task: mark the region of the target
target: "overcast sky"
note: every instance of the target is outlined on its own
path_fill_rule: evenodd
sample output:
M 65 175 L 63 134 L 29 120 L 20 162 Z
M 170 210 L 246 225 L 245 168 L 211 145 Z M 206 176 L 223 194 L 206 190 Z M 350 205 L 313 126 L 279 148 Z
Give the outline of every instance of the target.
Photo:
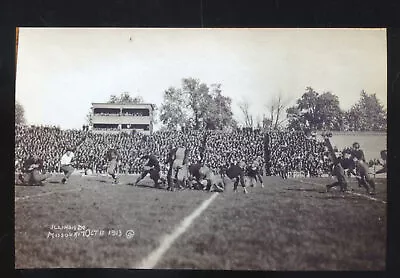
M 382 29 L 199 29 L 112 29 L 20 28 L 16 88 L 16 99 L 24 106 L 26 118 L 29 124 L 58 125 L 64 128 L 81 128 L 92 102 L 106 102 L 111 94 L 130 92 L 132 96 L 141 95 L 145 101 L 160 106 L 164 90 L 171 86 L 179 87 L 183 77 L 194 77 L 209 85 L 221 82 L 223 93 L 233 99 L 233 111 L 237 120 L 243 121 L 237 104 L 246 98 L 255 117 L 267 113 L 265 106 L 271 98 L 280 93 L 292 104 L 304 93 L 305 87 L 310 86 L 319 92 L 330 91 L 339 97 L 341 108 L 347 109 L 358 100 L 362 88 L 369 93 L 376 93 L 383 105 L 387 107 L 387 78 L 386 31 Z

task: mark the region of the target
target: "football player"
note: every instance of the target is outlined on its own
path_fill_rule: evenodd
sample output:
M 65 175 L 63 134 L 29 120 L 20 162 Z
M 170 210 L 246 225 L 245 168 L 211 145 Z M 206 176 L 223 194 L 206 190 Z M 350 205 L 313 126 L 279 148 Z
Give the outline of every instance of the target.
M 363 150 L 360 148 L 360 144 L 358 142 L 354 142 L 352 146 L 353 146 L 352 152 L 352 156 L 357 158 L 357 160 L 362 160 L 360 161 L 366 162 Z
M 329 192 L 332 187 L 334 187 L 339 186 L 342 192 L 348 191 L 347 190 L 348 186 L 347 182 L 345 178 L 345 174 L 344 169 L 341 163 L 341 159 L 337 158 L 338 159 L 334 159 L 332 171 L 332 176 L 334 176 L 337 178 L 337 182 L 336 182 L 332 184 L 326 185 L 326 191 Z
M 356 169 L 357 179 L 361 185 L 365 188 L 368 194 L 372 195 L 376 193 L 375 185 L 375 181 L 373 179 L 369 174 L 369 168 L 367 164 L 362 160 L 359 160 L 355 155 L 353 158 L 356 166 Z M 372 192 L 370 188 L 370 186 L 372 188 Z
M 387 150 L 382 150 L 380 153 L 382 161 L 383 162 L 379 161 L 379 162 L 383 167 L 383 168 L 377 171 L 376 174 L 386 173 L 387 171 Z
M 66 185 L 67 181 L 75 170 L 72 166 L 72 163 L 75 156 L 72 148 L 67 148 L 66 152 L 61 158 L 60 165 L 61 165 L 60 169 L 64 172 L 64 178 L 62 179 L 62 183 Z
M 43 169 L 43 160 L 39 159 L 38 155 L 35 154 L 31 156 L 24 162 L 22 169 L 22 172 L 18 177 L 22 184 L 26 185 L 39 186 L 43 186 L 43 182 L 51 176 L 50 172 L 46 174 L 40 174 Z
M 249 186 L 254 187 L 256 183 L 257 185 L 257 181 L 259 181 L 261 185 L 262 188 L 264 188 L 264 186 L 262 178 L 260 173 L 261 169 L 260 165 L 261 161 L 261 157 L 257 157 L 255 161 L 249 166 L 246 169 L 246 174 L 249 178 L 250 176 L 251 185 Z
M 215 191 L 220 192 L 224 191 L 224 186 L 222 180 L 217 178 L 209 167 L 199 164 L 201 163 L 197 163 L 189 166 L 189 183 L 190 187 L 196 189 L 200 190 Z M 194 179 L 195 180 L 195 184 L 193 184 Z
M 119 180 L 117 174 L 117 169 L 119 157 L 118 152 L 114 149 L 110 149 L 107 153 L 106 157 L 109 162 L 107 170 L 107 172 L 113 179 L 113 184 L 118 184 L 119 182 Z
M 188 154 L 189 150 L 183 147 L 176 147 L 174 148 L 171 144 L 169 154 L 165 164 L 169 164 L 169 171 L 168 169 L 167 179 L 168 185 L 167 190 L 174 191 L 175 189 L 175 183 L 180 182 L 178 183 L 184 184 L 187 178 L 187 174 Z
M 145 160 L 146 162 L 144 166 L 144 169 L 142 173 L 137 179 L 134 185 L 137 186 L 138 183 L 148 175 L 150 175 L 150 178 L 154 181 L 154 185 L 157 189 L 159 187 L 160 173 L 160 168 L 161 168 L 158 160 L 155 156 L 151 154 L 148 154 L 141 157 L 140 160 Z
M 191 164 L 188 168 L 188 180 L 189 188 L 194 189 L 201 190 L 203 189 L 203 185 L 201 183 L 202 177 L 200 173 L 200 169 L 202 168 L 202 164 L 200 163 L 193 163 L 195 164 Z
M 246 195 L 248 192 L 244 181 L 245 173 L 245 169 L 246 165 L 244 161 L 242 161 L 237 164 L 233 164 L 227 169 L 226 173 L 226 177 L 223 178 L 224 188 L 227 188 L 227 185 L 232 183 L 233 181 L 233 186 L 234 192 L 237 192 L 237 187 L 240 181 L 240 183 L 243 189 L 243 191 Z

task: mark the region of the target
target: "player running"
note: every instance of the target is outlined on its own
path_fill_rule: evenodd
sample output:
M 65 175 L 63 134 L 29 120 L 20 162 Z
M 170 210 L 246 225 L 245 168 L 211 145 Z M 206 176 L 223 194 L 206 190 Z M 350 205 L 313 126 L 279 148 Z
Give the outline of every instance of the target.
M 75 170 L 72 166 L 73 160 L 74 162 L 75 157 L 74 153 L 79 146 L 86 140 L 86 136 L 85 136 L 76 144 L 75 148 L 69 147 L 66 149 L 66 153 L 61 157 L 60 164 L 60 170 L 64 172 L 64 177 L 61 182 L 64 184 L 66 184 L 68 180 L 74 171 Z
M 188 168 L 187 170 L 188 158 L 188 149 L 182 147 L 178 147 L 174 148 L 171 144 L 169 154 L 166 162 L 169 166 L 168 174 L 167 175 L 167 179 L 168 185 L 167 190 L 174 191 L 175 189 L 175 183 L 179 183 L 184 184 L 187 178 L 187 174 Z
M 257 185 L 257 181 L 259 181 L 261 185 L 262 188 L 264 188 L 264 186 L 261 174 L 260 173 L 262 169 L 261 169 L 260 165 L 261 161 L 261 157 L 257 157 L 255 161 L 249 166 L 246 169 L 246 174 L 249 178 L 250 176 L 251 185 L 249 186 L 254 187 L 256 183 Z
M 117 175 L 117 170 L 119 158 L 118 152 L 114 149 L 110 149 L 107 153 L 106 157 L 109 162 L 107 170 L 107 172 L 113 179 L 113 184 L 119 184 L 119 179 Z
M 364 186 L 368 194 L 373 195 L 376 193 L 375 185 L 375 181 L 373 179 L 369 174 L 369 168 L 367 164 L 362 160 L 360 160 L 356 157 L 353 157 L 356 166 L 356 170 L 357 180 L 359 181 L 360 185 Z M 371 190 L 370 188 L 372 188 L 372 192 Z
M 244 180 L 245 175 L 245 171 L 246 163 L 242 161 L 237 164 L 233 164 L 227 169 L 226 173 L 226 177 L 223 178 L 224 187 L 227 188 L 227 184 L 231 184 L 233 181 L 233 186 L 234 192 L 237 192 L 237 187 L 239 183 L 239 181 L 241 185 L 245 194 L 249 193 L 248 192 L 246 188 Z
M 22 172 L 18 177 L 21 182 L 25 185 L 38 186 L 43 186 L 43 182 L 50 177 L 51 177 L 51 173 L 43 174 L 41 172 L 43 169 L 43 160 L 39 159 L 38 155 L 34 154 L 25 161 L 22 168 Z
M 146 160 L 146 162 L 144 166 L 144 170 L 142 173 L 137 179 L 134 185 L 137 186 L 139 182 L 143 179 L 148 175 L 150 175 L 150 178 L 154 181 L 154 185 L 157 189 L 159 187 L 160 173 L 160 165 L 158 160 L 155 156 L 151 154 L 148 154 L 141 157 L 140 160 Z

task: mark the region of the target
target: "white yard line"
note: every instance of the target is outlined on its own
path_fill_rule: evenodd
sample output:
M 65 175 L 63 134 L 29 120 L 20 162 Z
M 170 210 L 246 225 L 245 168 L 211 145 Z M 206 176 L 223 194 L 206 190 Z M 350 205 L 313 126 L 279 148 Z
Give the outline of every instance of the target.
M 364 197 L 371 200 L 383 203 L 383 204 L 387 204 L 387 202 L 383 200 L 378 199 L 367 195 L 354 192 L 347 192 L 347 193 L 358 196 Z M 306 184 L 308 184 L 320 186 L 322 187 L 323 185 L 317 183 L 309 182 L 304 182 L 306 181 L 299 180 L 299 182 Z
M 144 259 L 134 268 L 143 269 L 151 269 L 155 267 L 158 262 L 165 252 L 169 249 L 176 239 L 186 231 L 197 217 L 210 205 L 213 200 L 217 197 L 218 193 L 214 193 L 206 200 L 194 211 L 182 221 L 178 227 L 170 234 L 165 236 L 161 242 L 161 245 L 157 249 L 152 252 Z
M 49 195 L 57 193 L 63 193 L 68 192 L 79 191 L 80 189 L 81 188 L 77 188 L 73 189 L 60 191 L 56 191 L 48 192 L 40 194 L 33 195 L 20 197 L 15 197 L 15 201 L 24 200 L 29 198 L 38 197 Z

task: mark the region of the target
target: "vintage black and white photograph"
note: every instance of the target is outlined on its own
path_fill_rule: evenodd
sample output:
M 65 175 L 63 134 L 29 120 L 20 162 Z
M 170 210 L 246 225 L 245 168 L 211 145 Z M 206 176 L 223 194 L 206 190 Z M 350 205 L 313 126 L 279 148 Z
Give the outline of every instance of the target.
M 239 28 L 227 29 L 113 28 L 17 28 L 15 103 L 15 268 L 96 268 L 242 270 L 386 270 L 387 211 L 387 60 L 386 29 L 295 29 Z

